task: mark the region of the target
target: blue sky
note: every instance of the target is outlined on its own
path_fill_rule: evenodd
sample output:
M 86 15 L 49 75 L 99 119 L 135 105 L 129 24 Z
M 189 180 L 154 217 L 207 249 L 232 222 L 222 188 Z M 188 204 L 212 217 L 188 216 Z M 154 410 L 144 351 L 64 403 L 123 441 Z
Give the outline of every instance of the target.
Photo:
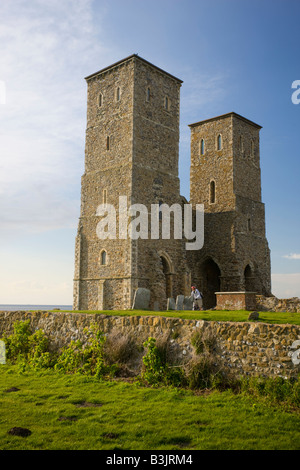
M 292 82 L 300 79 L 299 50 L 300 35 L 299 31 L 300 5 L 299 0 L 142 0 L 2 0 L 0 4 L 0 284 L 0 303 L 45 304 L 71 304 L 74 261 L 74 245 L 80 206 L 80 179 L 84 169 L 84 146 L 86 115 L 86 85 L 84 77 L 129 55 L 136 53 L 184 81 L 181 90 L 180 147 L 180 165 L 181 193 L 189 198 L 190 123 L 225 113 L 234 111 L 262 125 L 261 138 L 262 197 L 266 207 L 266 229 L 271 252 L 273 293 L 279 297 L 300 296 L 300 187 L 299 183 L 300 163 L 299 146 L 300 106 L 292 103 Z

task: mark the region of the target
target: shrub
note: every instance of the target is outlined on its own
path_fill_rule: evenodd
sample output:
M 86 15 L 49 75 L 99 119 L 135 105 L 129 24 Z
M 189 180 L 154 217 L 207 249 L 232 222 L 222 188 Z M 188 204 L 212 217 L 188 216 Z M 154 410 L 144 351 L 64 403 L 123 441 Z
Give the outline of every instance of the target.
M 104 345 L 104 355 L 107 361 L 111 364 L 116 363 L 120 364 L 124 364 L 128 363 L 131 359 L 135 357 L 138 351 L 138 347 L 131 335 L 127 334 L 124 335 L 117 330 L 113 330 L 106 338 Z
M 150 385 L 160 385 L 185 386 L 185 376 L 182 368 L 168 364 L 167 360 L 168 342 L 166 337 L 161 338 L 159 342 L 151 336 L 143 345 L 147 349 L 147 353 L 143 357 L 143 367 L 141 375 L 142 380 L 146 381 Z
M 191 338 L 191 343 L 194 348 L 196 355 L 185 366 L 185 371 L 189 387 L 193 389 L 210 389 L 225 390 L 230 388 L 235 391 L 239 390 L 240 386 L 238 380 L 231 370 L 224 366 L 218 355 L 217 340 L 211 329 L 206 328 L 206 329 L 194 332 Z
M 258 397 L 266 398 L 268 402 L 277 403 L 284 402 L 290 405 L 296 406 L 300 406 L 300 380 L 295 378 L 273 377 L 244 377 L 240 379 L 241 385 L 241 390 L 246 393 Z
M 100 378 L 106 375 L 112 375 L 116 372 L 117 366 L 106 364 L 104 357 L 104 346 L 106 339 L 105 335 L 101 332 L 96 324 L 93 324 L 90 330 L 84 330 L 88 337 L 87 341 L 84 345 L 81 341 L 71 341 L 70 345 L 63 348 L 61 353 L 58 357 L 54 369 L 66 373 L 74 373 L 94 376 Z
M 185 372 L 189 388 L 194 389 L 206 389 L 211 388 L 212 384 L 212 378 L 215 372 L 216 367 L 214 363 L 214 358 L 208 355 L 200 355 L 202 356 L 192 358 L 185 366 Z
M 165 375 L 166 371 L 166 366 L 162 351 L 156 346 L 156 338 L 151 337 L 145 342 L 144 342 L 143 346 L 148 349 L 147 353 L 143 357 L 143 363 L 142 378 L 150 384 L 156 384 L 164 382 Z
M 195 349 L 196 354 L 207 353 L 207 354 L 211 354 L 215 353 L 217 345 L 217 341 L 216 338 L 210 329 L 206 329 L 203 331 L 204 330 L 199 331 L 195 331 L 191 337 L 191 343 L 192 345 Z
M 49 341 L 42 330 L 38 330 L 33 333 L 30 328 L 30 321 L 23 321 L 15 322 L 14 327 L 14 333 L 9 336 L 4 335 L 3 339 L 5 343 L 7 359 L 14 363 L 18 362 L 21 368 L 25 369 L 26 367 L 43 368 L 51 366 L 53 362 L 53 356 L 48 352 L 49 345 Z

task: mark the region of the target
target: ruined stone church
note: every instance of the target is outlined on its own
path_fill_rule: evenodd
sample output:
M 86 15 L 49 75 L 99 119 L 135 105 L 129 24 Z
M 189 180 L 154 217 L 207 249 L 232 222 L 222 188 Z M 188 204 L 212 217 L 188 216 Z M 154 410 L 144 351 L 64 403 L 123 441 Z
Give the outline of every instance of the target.
M 192 284 L 203 292 L 205 309 L 216 307 L 218 294 L 238 294 L 250 292 L 267 296 L 271 294 L 270 253 L 265 232 L 265 212 L 261 197 L 261 184 L 259 134 L 261 126 L 234 112 L 190 124 L 191 135 L 190 202 L 180 195 L 180 183 L 178 175 L 180 94 L 181 80 L 134 54 L 87 77 L 87 119 L 85 153 L 85 169 L 81 183 L 81 209 L 75 245 L 75 264 L 73 309 L 81 310 L 131 309 L 137 287 L 150 289 L 150 309 L 166 310 L 167 299 L 190 295 Z M 204 244 L 200 250 L 186 250 L 186 240 L 177 238 L 171 233 L 170 239 L 121 237 L 101 239 L 96 234 L 100 217 L 96 211 L 100 204 L 109 204 L 118 207 L 120 195 L 127 197 L 128 205 L 143 204 L 150 210 L 152 204 L 204 205 Z M 116 225 L 120 223 L 118 211 Z

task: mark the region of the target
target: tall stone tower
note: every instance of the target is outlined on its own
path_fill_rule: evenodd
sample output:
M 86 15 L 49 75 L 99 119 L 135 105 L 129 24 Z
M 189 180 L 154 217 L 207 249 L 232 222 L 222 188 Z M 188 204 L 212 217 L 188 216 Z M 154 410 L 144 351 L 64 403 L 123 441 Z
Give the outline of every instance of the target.
M 203 290 L 206 309 L 215 305 L 215 292 L 224 291 L 250 291 L 269 296 L 271 292 L 270 269 L 270 254 L 265 233 L 265 218 L 264 205 L 261 200 L 261 187 L 259 133 L 261 126 L 233 112 L 190 125 L 191 139 L 190 203 L 204 203 L 205 216 L 204 225 L 205 229 L 203 250 L 191 254 L 193 268 L 192 279 Z
M 81 210 L 75 247 L 74 309 L 125 309 L 131 307 L 135 288 L 145 287 L 151 290 L 151 307 L 166 308 L 167 298 L 183 293 L 187 275 L 185 257 L 182 240 L 170 239 L 131 238 L 119 215 L 120 195 L 126 207 L 136 204 L 143 204 L 150 213 L 151 204 L 182 204 L 180 193 L 178 173 L 179 133 L 179 110 L 180 80 L 136 55 L 132 55 L 87 77 L 87 118 L 85 160 L 85 171 L 82 177 L 81 198 Z M 100 218 L 97 209 L 100 204 L 108 204 L 116 209 L 116 238 L 98 239 L 97 228 Z M 122 224 L 123 231 L 121 238 L 119 229 Z

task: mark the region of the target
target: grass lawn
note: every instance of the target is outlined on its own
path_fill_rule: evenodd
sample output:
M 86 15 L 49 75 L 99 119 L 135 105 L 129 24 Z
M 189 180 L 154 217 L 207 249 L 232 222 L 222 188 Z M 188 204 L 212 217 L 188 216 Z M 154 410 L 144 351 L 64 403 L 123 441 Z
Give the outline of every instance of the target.
M 0 365 L 0 450 L 179 450 L 300 450 L 300 414 L 296 412 L 288 412 L 278 406 L 274 407 L 242 394 L 235 395 L 231 392 L 217 392 L 202 394 L 197 394 L 187 390 L 167 388 L 148 388 L 119 381 L 102 381 L 75 375 L 60 375 L 54 372 L 47 372 L 42 375 L 32 372 L 19 375 L 16 366 Z M 7 432 L 14 427 L 28 428 L 32 433 L 26 437 L 11 435 Z M 9 391 L 13 387 L 19 390 Z
M 160 316 L 176 318 L 215 321 L 243 322 L 248 321 L 249 311 L 242 310 L 236 311 L 216 311 L 212 310 L 202 311 L 160 311 L 138 310 L 125 310 L 115 311 L 109 310 L 107 311 L 78 311 L 78 313 L 101 314 L 105 315 L 128 316 Z M 291 324 L 300 325 L 300 313 L 280 312 L 259 312 L 259 318 L 258 322 L 278 324 Z

